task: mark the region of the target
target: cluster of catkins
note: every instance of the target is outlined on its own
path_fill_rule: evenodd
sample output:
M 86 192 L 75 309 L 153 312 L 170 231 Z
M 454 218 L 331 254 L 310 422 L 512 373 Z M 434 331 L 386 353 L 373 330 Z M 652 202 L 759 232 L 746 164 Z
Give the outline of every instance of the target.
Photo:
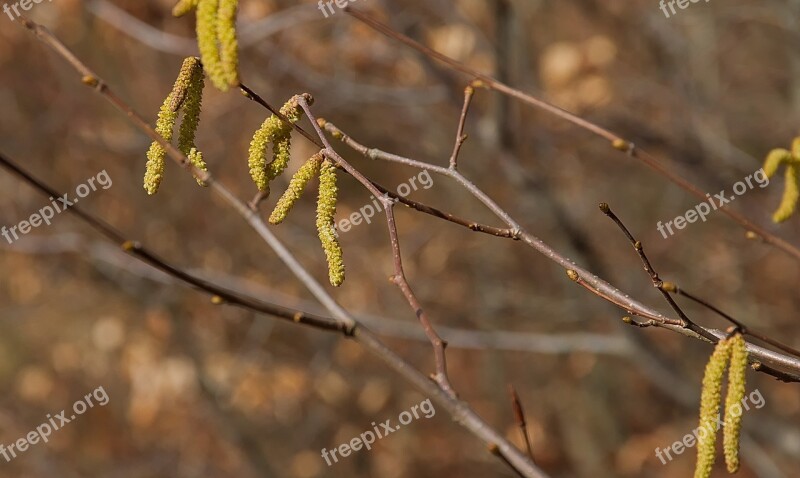
M 794 214 L 800 195 L 800 136 L 794 139 L 791 150 L 781 148 L 773 149 L 768 155 L 764 164 L 763 169 L 767 177 L 772 177 L 777 171 L 782 164 L 786 164 L 785 179 L 785 187 L 781 203 L 773 215 L 773 221 L 777 223 L 785 221 Z
M 203 171 L 208 171 L 201 153 L 194 144 L 200 114 L 204 84 L 204 74 L 207 74 L 217 88 L 226 92 L 230 86 L 239 86 L 238 59 L 238 43 L 236 29 L 236 19 L 238 8 L 238 0 L 180 0 L 173 9 L 173 16 L 183 16 L 195 8 L 197 12 L 197 37 L 201 58 L 190 57 L 185 59 L 173 88 L 160 109 L 155 131 L 167 142 L 171 142 L 173 138 L 173 131 L 180 112 L 183 112 L 178 143 L 178 148 L 194 166 Z M 158 142 L 154 140 L 147 154 L 148 158 L 144 180 L 144 189 L 151 195 L 157 192 L 163 177 L 165 167 L 166 149 Z M 198 178 L 200 185 L 205 184 Z
M 203 67 L 199 59 L 194 57 L 184 59 L 180 72 L 172 90 L 165 100 L 159 112 L 155 130 L 166 142 L 171 142 L 173 138 L 173 132 L 180 112 L 183 112 L 178 141 L 178 149 L 185 155 L 194 166 L 203 171 L 208 171 L 201 152 L 195 147 L 195 137 L 199 122 L 204 84 Z M 144 188 L 150 196 L 157 192 L 163 177 L 165 167 L 166 149 L 158 142 L 154 140 L 147 153 L 147 159 L 146 172 L 144 178 Z M 197 183 L 204 185 L 200 178 Z
M 723 424 L 723 443 L 725 462 L 729 473 L 735 473 L 739 468 L 739 441 L 743 411 L 742 404 L 746 389 L 745 384 L 748 357 L 744 337 L 738 331 L 731 337 L 719 341 L 706 367 L 702 385 L 700 416 L 697 437 L 697 460 L 694 478 L 710 478 L 716 456 L 716 440 L 724 374 L 729 365 L 728 378 L 728 386 L 725 404 L 725 412 Z
M 223 92 L 239 85 L 238 62 L 238 43 L 236 29 L 236 20 L 238 8 L 238 0 L 180 0 L 173 10 L 173 15 L 177 17 L 182 16 L 196 8 L 196 31 L 201 58 L 209 77 L 215 86 Z
M 279 200 L 269 219 L 272 224 L 279 224 L 287 215 L 309 181 L 319 175 L 319 187 L 316 224 L 320 240 L 327 259 L 330 283 L 335 286 L 341 285 L 344 279 L 344 268 L 342 252 L 334 227 L 337 197 L 336 166 L 320 152 L 309 159 L 293 176 L 286 191 Z M 166 142 L 171 142 L 179 113 L 183 112 L 178 143 L 178 148 L 198 170 L 208 171 L 202 156 L 194 144 L 199 121 L 204 83 L 204 68 L 199 58 L 190 57 L 185 59 L 172 90 L 165 100 L 158 115 L 156 131 Z M 275 115 L 270 116 L 255 133 L 250 144 L 248 164 L 251 176 L 260 192 L 266 197 L 269 193 L 269 183 L 286 170 L 290 157 L 292 125 L 301 119 L 302 110 L 298 102 L 301 96 L 294 96 L 279 110 L 287 121 Z M 166 155 L 166 150 L 158 141 L 154 141 L 147 154 L 148 159 L 144 179 L 144 189 L 151 195 L 157 192 L 164 174 Z M 267 157 L 270 144 L 272 148 L 272 157 L 269 162 Z M 311 95 L 304 95 L 305 101 L 312 103 Z M 205 185 L 201 178 L 197 178 L 200 185 Z
M 219 90 L 225 91 L 240 84 L 238 70 L 238 44 L 235 26 L 239 0 L 180 0 L 173 10 L 173 15 L 181 16 L 196 8 L 198 42 L 201 58 L 190 57 L 185 59 L 173 88 L 160 109 L 155 131 L 167 142 L 171 142 L 179 113 L 183 112 L 178 142 L 178 148 L 198 170 L 208 171 L 202 155 L 195 146 L 195 138 L 200 116 L 205 72 Z M 307 183 L 315 176 L 319 175 L 319 188 L 316 227 L 327 260 L 330 284 L 340 286 L 344 279 L 344 267 L 341 248 L 334 227 L 337 197 L 336 166 L 320 152 L 309 159 L 292 177 L 289 187 L 279 200 L 269 219 L 272 224 L 278 224 L 284 219 L 301 194 Z M 264 197 L 268 196 L 270 183 L 286 169 L 290 158 L 292 125 L 302 118 L 302 110 L 298 104 L 299 96 L 294 96 L 280 110 L 283 118 L 273 115 L 266 119 L 254 135 L 250 145 L 248 163 L 251 177 Z M 151 196 L 158 191 L 165 170 L 166 150 L 158 141 L 154 141 L 148 151 L 144 187 Z M 270 144 L 273 148 L 271 161 L 266 160 Z M 308 104 L 314 100 L 309 95 L 303 95 Z M 201 178 L 196 178 L 201 185 L 205 185 Z
M 341 285 L 345 277 L 342 250 L 335 231 L 334 224 L 338 191 L 337 187 L 336 166 L 320 151 L 307 160 L 293 176 L 288 187 L 278 201 L 269 219 L 270 223 L 277 225 L 285 219 L 291 209 L 300 197 L 305 187 L 315 176 L 319 176 L 319 184 L 316 225 L 321 243 L 327 259 L 330 283 L 335 286 Z M 302 110 L 298 104 L 299 97 L 295 96 L 282 107 L 280 113 L 289 121 L 287 123 L 275 115 L 270 116 L 255 133 L 251 142 L 249 153 L 249 164 L 251 177 L 259 190 L 265 195 L 269 194 L 271 182 L 287 168 L 290 157 L 292 123 L 298 122 L 302 115 Z M 272 144 L 272 160 L 267 162 L 267 149 Z M 307 96 L 305 101 L 310 102 L 311 98 Z

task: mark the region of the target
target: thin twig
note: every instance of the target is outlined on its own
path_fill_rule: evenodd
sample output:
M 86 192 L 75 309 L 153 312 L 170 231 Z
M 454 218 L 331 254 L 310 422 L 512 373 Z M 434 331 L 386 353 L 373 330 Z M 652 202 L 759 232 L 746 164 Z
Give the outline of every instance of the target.
M 530 438 L 528 433 L 526 420 L 521 401 L 513 384 L 509 384 L 508 388 L 516 421 L 520 429 L 521 434 L 527 450 L 528 456 L 535 462 Z
M 468 85 L 464 91 L 464 101 L 458 125 L 453 151 L 451 155 L 449 163 L 451 169 L 456 170 L 457 166 L 458 155 L 463 144 L 466 140 L 467 136 L 464 132 L 466 120 L 471 102 L 474 95 L 474 85 Z
M 680 295 L 710 310 L 736 326 L 742 334 L 753 337 L 797 357 L 800 357 L 800 351 L 794 348 L 769 337 L 755 330 L 734 318 L 709 302 L 694 295 L 686 291 L 673 282 L 664 282 L 663 289 L 667 291 Z
M 670 306 L 680 317 L 681 326 L 694 332 L 702 336 L 713 343 L 718 341 L 717 337 L 693 322 L 684 312 L 674 300 L 671 295 L 662 288 L 663 283 L 658 274 L 652 266 L 644 251 L 641 241 L 636 240 L 624 224 L 610 208 L 606 202 L 599 205 L 600 210 L 613 221 L 630 241 L 642 262 L 645 270 L 650 276 L 653 286 L 659 291 Z
M 130 255 L 144 263 L 182 282 L 205 292 L 211 296 L 211 301 L 216 304 L 231 304 L 248 310 L 329 331 L 338 331 L 348 336 L 349 331 L 342 323 L 332 318 L 268 303 L 250 296 L 225 288 L 206 280 L 199 278 L 172 265 L 136 241 L 126 239 L 123 234 L 104 221 L 86 212 L 79 206 L 73 205 L 65 209 L 79 218 Z M 62 197 L 63 195 L 33 175 L 0 151 L 0 165 L 48 197 Z
M 507 85 L 487 75 L 481 73 L 455 60 L 433 50 L 403 34 L 397 32 L 374 18 L 349 6 L 343 9 L 355 18 L 379 32 L 445 64 L 450 68 L 473 78 L 477 78 L 484 82 L 487 87 L 502 93 L 568 121 L 609 141 L 614 148 L 623 151 L 633 158 L 638 159 L 661 175 L 702 201 L 707 201 L 706 194 L 698 187 L 678 174 L 670 170 L 648 152 L 633 146 L 632 142 L 598 125 L 560 108 Z M 736 222 L 747 231 L 752 231 L 759 235 L 763 240 L 799 260 L 800 260 L 800 249 L 757 225 L 741 214 L 726 207 L 720 207 L 721 212 Z
M 759 361 L 755 361 L 751 363 L 751 368 L 756 371 L 768 374 L 775 377 L 780 381 L 787 383 L 796 383 L 800 382 L 800 375 L 793 373 L 776 369 Z
M 394 213 L 394 202 L 382 195 L 380 191 L 373 183 L 341 157 L 333 148 L 325 135 L 307 101 L 305 97 L 299 97 L 298 102 L 311 122 L 324 146 L 325 156 L 333 161 L 339 166 L 350 174 L 383 203 L 389 233 L 394 265 L 394 274 L 390 279 L 402 292 L 423 328 L 431 343 L 434 353 L 436 372 L 433 376 L 434 381 L 447 393 L 456 398 L 456 393 L 449 381 L 447 370 L 445 348 L 447 344 L 438 334 L 426 314 L 421 304 L 408 283 L 403 267 L 401 251 Z
M 645 318 L 651 322 L 663 325 L 670 325 L 682 327 L 682 322 L 677 319 L 673 319 L 643 312 L 638 310 L 631 310 L 621 301 L 616 297 L 612 295 L 608 295 L 601 292 L 583 279 L 578 272 L 569 268 L 566 272 L 568 277 L 579 285 L 583 287 L 590 292 L 600 297 L 625 310 L 630 314 Z

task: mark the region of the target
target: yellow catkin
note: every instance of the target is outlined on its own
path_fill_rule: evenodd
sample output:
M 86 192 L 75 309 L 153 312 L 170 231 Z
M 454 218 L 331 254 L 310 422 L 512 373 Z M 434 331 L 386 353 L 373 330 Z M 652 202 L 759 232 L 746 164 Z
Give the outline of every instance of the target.
M 190 56 L 184 60 L 178 76 L 170 93 L 165 100 L 159 112 L 155 130 L 167 142 L 172 142 L 174 129 L 180 110 L 184 111 L 180 128 L 179 143 L 179 150 L 189 157 L 190 162 L 205 170 L 205 164 L 202 159 L 202 155 L 194 147 L 195 136 L 198 125 L 202 99 L 203 81 L 203 70 L 199 59 Z M 147 154 L 148 158 L 144 180 L 144 187 L 148 194 L 152 195 L 158 191 L 164 172 L 165 166 L 166 150 L 159 142 L 153 141 Z
M 778 148 L 770 151 L 765 160 L 763 167 L 763 169 L 767 177 L 770 178 L 774 175 L 782 164 L 792 162 L 792 154 L 789 150 Z
M 191 148 L 187 156 L 191 164 L 197 168 L 203 171 L 209 171 L 203 157 L 202 153 L 195 148 Z M 195 177 L 197 183 L 201 186 L 208 186 L 200 177 Z
M 793 156 L 794 160 L 800 162 L 800 137 L 797 137 L 793 140 L 791 153 Z
M 345 274 L 342 250 L 335 233 L 334 224 L 337 198 L 336 171 L 334 164 L 327 160 L 322 163 L 320 170 L 320 178 L 316 224 L 320 240 L 327 259 L 330 283 L 334 286 L 340 286 L 344 280 Z
M 730 342 L 722 339 L 716 346 L 706 366 L 702 386 L 697 445 L 697 460 L 694 478 L 709 478 L 716 458 L 715 448 L 717 425 L 720 409 L 722 381 L 727 364 L 731 354 Z
M 165 166 L 166 150 L 162 145 L 155 141 L 151 145 L 147 153 L 147 157 L 146 170 L 144 178 L 144 188 L 149 195 L 156 194 L 158 190 L 163 177 Z M 159 112 L 155 130 L 164 140 L 168 142 L 172 140 L 174 126 L 177 119 L 178 113 L 171 108 L 172 98 L 172 93 L 165 100 Z
M 238 59 L 238 42 L 236 30 L 236 20 L 238 8 L 238 0 L 219 0 L 219 6 L 217 22 L 217 34 L 219 42 L 221 63 L 226 79 L 228 85 L 234 87 L 239 84 Z
M 785 221 L 794 214 L 800 195 L 800 177 L 798 173 L 799 166 L 795 164 L 790 164 L 786 167 L 785 178 L 785 183 L 783 196 L 780 204 L 778 208 L 773 214 L 772 218 L 775 223 L 779 223 Z
M 273 144 L 273 160 L 267 165 L 266 170 L 267 177 L 270 182 L 281 174 L 287 167 L 291 157 L 291 133 L 286 133 L 285 135 L 277 139 Z
M 748 365 L 748 356 L 744 337 L 740 334 L 736 334 L 730 341 L 731 355 L 728 379 L 728 389 L 726 398 L 723 437 L 725 462 L 729 473 L 736 473 L 739 468 L 739 443 L 743 410 L 742 404 L 746 390 L 746 372 Z
M 274 209 L 269 218 L 269 222 L 276 225 L 282 222 L 287 216 L 294 205 L 300 198 L 305 187 L 319 172 L 323 157 L 321 152 L 309 158 L 293 176 L 287 189 L 278 201 Z
M 215 87 L 224 92 L 228 90 L 229 86 L 225 72 L 221 61 L 218 43 L 218 26 L 219 0 L 199 0 L 196 15 L 196 32 L 198 41 L 198 45 L 205 70 Z
M 254 133 L 249 150 L 248 164 L 251 177 L 260 191 L 269 193 L 269 182 L 279 175 L 285 168 L 290 158 L 291 134 L 292 127 L 273 114 L 266 119 L 259 129 Z M 279 111 L 289 119 L 290 123 L 296 123 L 302 117 L 302 111 L 298 106 L 296 97 L 292 97 Z M 267 163 L 267 148 L 271 142 L 273 146 L 273 158 L 271 162 Z
M 250 175 L 259 190 L 263 192 L 269 192 L 266 170 L 267 163 L 266 156 L 266 150 L 268 146 L 271 133 L 272 123 L 272 117 L 269 117 L 254 134 L 250 144 L 248 163 Z
M 184 65 L 189 64 L 191 69 L 191 75 L 182 108 L 183 112 L 179 133 L 178 147 L 181 152 L 188 156 L 192 148 L 195 147 L 195 138 L 200 116 L 202 103 L 202 97 L 204 85 L 204 78 L 202 66 L 199 59 L 195 57 L 190 57 L 185 60 Z
M 188 13 L 197 7 L 198 0 L 180 0 L 173 8 L 172 13 L 174 17 L 180 17 Z

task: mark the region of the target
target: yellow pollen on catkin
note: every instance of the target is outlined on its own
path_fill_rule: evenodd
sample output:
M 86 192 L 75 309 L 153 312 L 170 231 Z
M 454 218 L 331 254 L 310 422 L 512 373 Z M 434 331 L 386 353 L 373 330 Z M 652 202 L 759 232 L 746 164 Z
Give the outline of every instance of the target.
M 181 152 L 188 156 L 191 149 L 195 147 L 195 138 L 202 106 L 202 97 L 204 85 L 204 78 L 202 66 L 199 59 L 195 57 L 190 57 L 185 60 L 184 65 L 190 64 L 191 73 L 182 106 L 183 113 L 179 133 L 178 147 Z
M 225 72 L 222 65 L 218 43 L 218 26 L 219 0 L 199 0 L 196 13 L 196 33 L 202 60 L 205 70 L 215 87 L 224 92 L 228 90 L 228 84 Z
M 792 153 L 788 150 L 782 148 L 778 148 L 770 151 L 764 163 L 763 168 L 765 175 L 769 178 L 773 177 L 781 165 L 792 161 Z
M 144 188 L 149 195 L 156 194 L 158 190 L 163 177 L 165 166 L 166 150 L 159 142 L 154 141 L 151 145 L 147 153 L 147 157 L 146 170 L 144 178 Z M 164 140 L 168 142 L 172 140 L 174 126 L 178 116 L 177 111 L 173 111 L 170 106 L 172 94 L 164 102 L 159 112 L 155 130 Z
M 300 120 L 302 114 L 302 110 L 297 103 L 297 99 L 293 97 L 279 110 L 289 121 L 289 125 L 275 115 L 270 116 L 253 135 L 249 149 L 248 164 L 251 177 L 260 191 L 268 193 L 269 189 L 269 182 L 277 177 L 287 166 L 290 158 L 292 124 Z M 267 151 L 269 144 L 273 144 L 273 161 L 267 162 Z
M 800 175 L 798 171 L 799 166 L 796 164 L 791 164 L 786 167 L 784 191 L 781 202 L 778 208 L 773 214 L 773 222 L 778 223 L 783 222 L 793 215 L 796 209 L 798 201 L 800 198 Z
M 238 43 L 236 27 L 236 19 L 238 11 L 238 0 L 196 0 L 196 29 L 198 45 L 205 70 L 215 87 L 224 92 L 228 91 L 230 87 L 239 85 L 238 60 Z M 185 8 L 180 3 L 175 9 L 182 13 Z
M 203 84 L 203 70 L 199 58 L 189 57 L 184 60 L 181 69 L 170 93 L 164 101 L 159 112 L 155 130 L 166 142 L 171 143 L 173 138 L 173 133 L 179 114 L 183 110 L 183 118 L 180 126 L 179 141 L 179 150 L 188 157 L 189 161 L 200 169 L 207 170 L 201 154 L 197 150 L 194 143 L 201 108 Z M 148 194 L 153 195 L 158 191 L 164 172 L 165 167 L 166 149 L 158 142 L 154 140 L 147 153 L 148 158 L 144 180 L 144 187 Z
M 320 240 L 325 253 L 328 266 L 330 283 L 334 286 L 340 286 L 344 280 L 345 274 L 342 250 L 335 232 L 334 224 L 337 198 L 336 173 L 336 166 L 329 161 L 324 160 L 320 168 L 320 179 L 318 199 L 316 224 Z
M 784 191 L 781 202 L 778 208 L 773 214 L 772 218 L 773 222 L 778 223 L 785 221 L 793 215 L 796 209 L 798 201 L 800 198 L 800 137 L 796 137 L 792 142 L 791 151 L 781 148 L 777 148 L 770 151 L 765 160 L 763 167 L 763 171 L 768 178 L 773 176 L 782 164 L 786 167 Z
M 736 473 L 739 468 L 739 443 L 743 410 L 742 404 L 746 390 L 746 371 L 748 367 L 748 356 L 745 339 L 740 333 L 730 339 L 731 356 L 728 377 L 728 387 L 725 404 L 725 411 L 723 435 L 723 446 L 726 466 L 729 473 Z
M 198 0 L 179 0 L 179 2 L 174 6 L 172 11 L 172 15 L 176 17 L 180 17 L 188 13 L 197 7 Z
M 716 458 L 715 445 L 716 441 L 717 423 L 720 411 L 721 393 L 723 377 L 731 354 L 730 342 L 726 340 L 720 340 L 716 346 L 706 366 L 702 386 L 699 422 L 697 433 L 697 460 L 694 478 L 709 478 Z
M 219 0 L 219 5 L 217 23 L 217 33 L 219 44 L 221 64 L 228 85 L 234 87 L 239 84 L 238 59 L 238 42 L 236 30 L 236 20 L 238 9 L 238 0 Z
M 202 153 L 195 148 L 191 148 L 187 156 L 191 164 L 197 168 L 203 171 L 209 171 L 203 157 Z M 208 185 L 199 177 L 195 176 L 197 183 L 201 186 L 205 187 Z
M 274 209 L 269 218 L 270 223 L 276 225 L 280 223 L 285 219 L 295 203 L 299 200 L 306 185 L 319 173 L 321 164 L 323 160 L 323 156 L 321 152 L 309 158 L 293 176 L 288 187 L 278 201 Z

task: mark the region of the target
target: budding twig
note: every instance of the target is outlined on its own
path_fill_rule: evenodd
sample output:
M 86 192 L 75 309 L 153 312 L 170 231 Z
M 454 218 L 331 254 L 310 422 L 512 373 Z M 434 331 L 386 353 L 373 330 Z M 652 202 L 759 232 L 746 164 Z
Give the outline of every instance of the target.
M 690 330 L 714 343 L 718 341 L 717 337 L 709 332 L 705 329 L 695 324 L 672 298 L 669 293 L 662 289 L 663 283 L 656 271 L 655 271 L 645 253 L 641 242 L 635 239 L 625 225 L 614 213 L 606 203 L 601 203 L 599 206 L 600 210 L 616 224 L 632 244 L 643 264 L 645 270 L 649 275 L 654 286 L 661 294 L 670 306 L 678 315 L 680 319 L 680 325 L 685 328 Z
M 515 418 L 520 429 L 521 435 L 526 446 L 528 455 L 535 463 L 530 437 L 527 430 L 527 425 L 524 412 L 521 401 L 513 384 L 509 384 L 508 388 L 511 400 Z

